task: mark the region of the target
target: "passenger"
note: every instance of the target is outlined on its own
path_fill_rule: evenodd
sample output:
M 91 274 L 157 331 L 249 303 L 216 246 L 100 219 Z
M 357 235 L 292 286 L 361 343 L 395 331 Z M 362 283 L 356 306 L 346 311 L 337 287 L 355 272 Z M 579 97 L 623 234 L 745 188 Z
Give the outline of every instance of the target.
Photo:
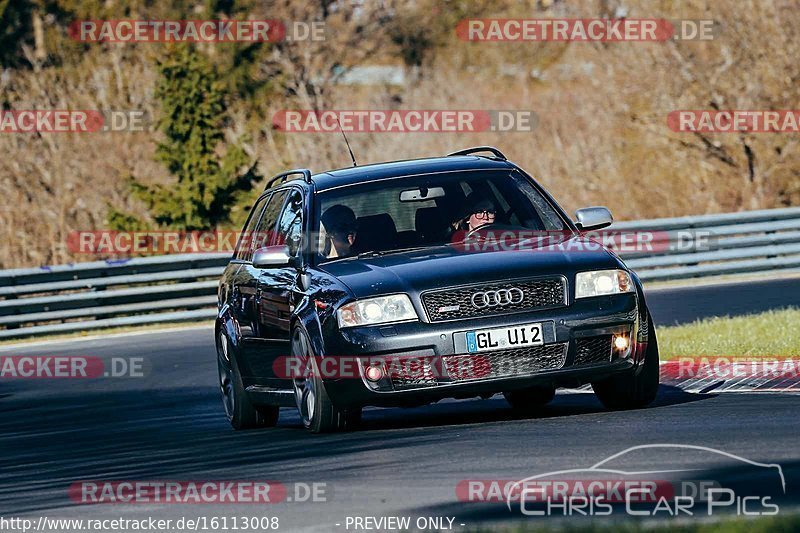
M 352 247 L 356 237 L 357 230 L 356 217 L 353 211 L 348 207 L 340 204 L 336 204 L 327 209 L 321 217 L 321 233 L 325 236 L 321 253 L 326 258 L 338 258 L 350 256 L 352 252 Z

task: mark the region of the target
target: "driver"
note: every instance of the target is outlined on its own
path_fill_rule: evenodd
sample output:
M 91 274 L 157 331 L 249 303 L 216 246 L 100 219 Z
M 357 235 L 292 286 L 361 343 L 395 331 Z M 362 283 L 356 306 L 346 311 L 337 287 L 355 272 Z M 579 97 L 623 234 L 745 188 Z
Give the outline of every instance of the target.
M 327 209 L 321 217 L 321 231 L 324 236 L 324 241 L 323 248 L 321 252 L 324 257 L 329 258 L 345 257 L 351 254 L 357 231 L 356 217 L 352 209 L 344 205 L 336 204 Z
M 474 191 L 467 197 L 464 210 L 462 212 L 462 217 L 453 224 L 454 229 L 469 232 L 495 222 L 497 211 L 492 201 L 486 198 L 479 198 Z

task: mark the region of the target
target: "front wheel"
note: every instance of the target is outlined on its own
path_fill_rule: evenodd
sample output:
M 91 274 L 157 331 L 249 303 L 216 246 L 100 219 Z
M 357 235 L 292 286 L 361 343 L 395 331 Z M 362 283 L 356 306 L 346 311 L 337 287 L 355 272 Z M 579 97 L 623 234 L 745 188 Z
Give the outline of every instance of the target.
M 236 430 L 276 426 L 279 416 L 279 406 L 254 406 L 247 397 L 235 358 L 226 335 L 220 331 L 217 344 L 219 379 L 219 385 L 226 415 L 232 427 Z
M 659 383 L 659 353 L 655 330 L 649 311 L 647 315 L 648 333 L 648 342 L 642 367 L 636 370 L 613 376 L 598 382 L 592 383 L 592 388 L 603 405 L 610 409 L 618 410 L 642 408 L 653 402 L 657 394 Z
M 300 329 L 296 329 L 292 336 L 291 349 L 291 356 L 298 359 L 298 368 L 303 369 L 303 375 L 293 379 L 293 385 L 295 401 L 304 427 L 314 433 L 324 433 L 342 431 L 353 429 L 360 422 L 361 414 L 361 408 L 338 409 L 331 401 L 320 377 L 312 352 L 310 344 L 306 336 Z

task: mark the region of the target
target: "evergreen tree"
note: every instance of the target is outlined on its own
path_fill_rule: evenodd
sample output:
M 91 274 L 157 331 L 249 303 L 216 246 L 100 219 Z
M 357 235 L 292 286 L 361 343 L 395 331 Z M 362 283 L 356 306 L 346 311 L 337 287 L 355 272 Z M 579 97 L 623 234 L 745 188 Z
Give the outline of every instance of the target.
M 22 45 L 32 46 L 33 42 L 32 15 L 33 7 L 30 2 L 13 2 L 9 0 L 0 0 L 0 67 L 17 67 L 27 64 L 21 52 Z
M 224 115 L 226 110 L 224 89 L 216 70 L 202 54 L 188 45 L 172 46 L 166 57 L 159 65 L 160 79 L 155 95 L 161 103 L 161 118 L 158 126 L 166 138 L 157 147 L 157 157 L 178 181 L 166 185 L 146 185 L 134 179 L 130 183 L 133 194 L 145 203 L 152 217 L 159 225 L 182 230 L 198 230 L 212 228 L 228 222 L 230 209 L 236 202 L 239 195 L 251 190 L 255 182 L 261 178 L 257 173 L 255 163 L 243 174 L 237 174 L 247 162 L 247 155 L 240 146 L 227 146 L 224 157 L 220 158 L 217 149 L 224 144 Z M 130 221 L 130 216 L 111 210 L 108 223 L 115 225 L 122 221 Z

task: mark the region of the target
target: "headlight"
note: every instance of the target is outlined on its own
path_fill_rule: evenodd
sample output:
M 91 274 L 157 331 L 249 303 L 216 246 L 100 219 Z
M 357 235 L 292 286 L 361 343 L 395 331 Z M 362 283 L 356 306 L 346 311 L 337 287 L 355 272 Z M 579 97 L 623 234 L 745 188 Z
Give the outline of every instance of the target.
M 417 315 L 408 296 L 404 294 L 371 298 L 357 301 L 341 306 L 337 312 L 337 320 L 340 328 L 378 324 L 411 320 L 418 320 Z
M 576 275 L 576 286 L 575 299 L 581 298 L 616 294 L 634 292 L 634 287 L 630 276 L 625 270 L 603 270 L 599 271 L 581 272 Z

